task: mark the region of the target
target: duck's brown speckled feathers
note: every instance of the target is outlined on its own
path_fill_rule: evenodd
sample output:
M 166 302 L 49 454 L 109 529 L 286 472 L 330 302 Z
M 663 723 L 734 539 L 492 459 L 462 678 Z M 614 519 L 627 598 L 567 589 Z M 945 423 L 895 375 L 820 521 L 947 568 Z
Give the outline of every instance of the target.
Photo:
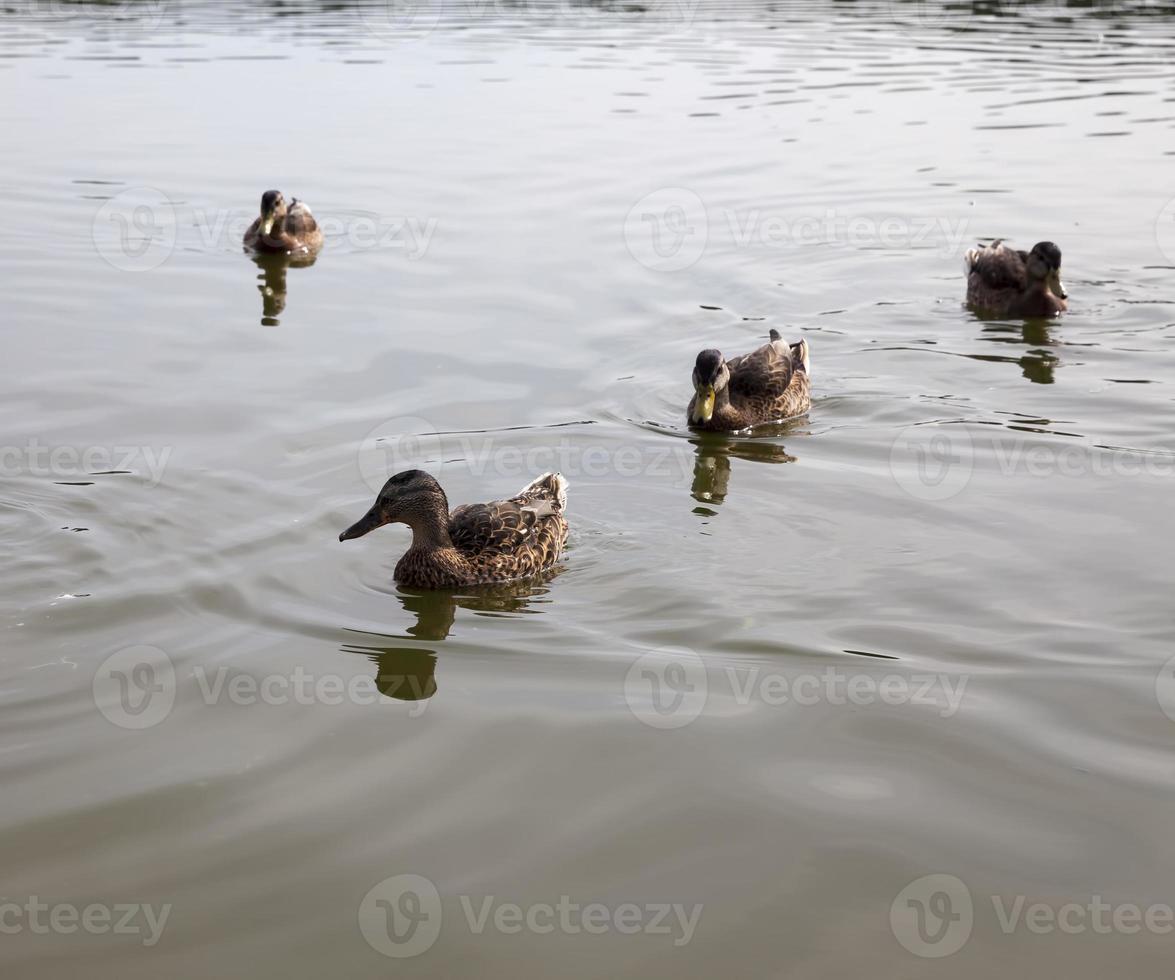
M 1060 279 L 1061 252 L 1052 242 L 1040 242 L 1029 252 L 1010 248 L 999 239 L 987 246 L 980 245 L 966 253 L 965 266 L 967 273 L 967 304 L 1001 316 L 1014 317 L 1044 317 L 1053 316 L 1067 309 L 1066 293 Z
M 777 331 L 771 330 L 769 342 L 756 350 L 727 360 L 716 350 L 703 351 L 698 356 L 694 372 L 695 393 L 688 406 L 688 416 L 691 427 L 705 431 L 735 431 L 767 423 L 781 421 L 804 414 L 810 409 L 810 366 L 808 345 L 805 339 L 789 346 Z
M 318 252 L 323 243 L 323 234 L 308 206 L 294 197 L 288 207 L 281 192 L 272 189 L 263 193 L 260 213 L 244 235 L 244 243 L 247 248 L 260 253 L 303 254 Z
M 568 529 L 565 512 L 567 483 L 559 473 L 545 473 L 509 500 L 459 506 L 450 513 L 444 493 L 433 477 L 421 471 L 407 471 L 390 478 L 369 513 L 340 536 L 340 541 L 360 536 L 387 522 L 406 522 L 413 530 L 413 544 L 395 566 L 394 578 L 401 585 L 414 588 L 441 589 L 500 582 L 532 576 L 552 566 L 561 556 Z

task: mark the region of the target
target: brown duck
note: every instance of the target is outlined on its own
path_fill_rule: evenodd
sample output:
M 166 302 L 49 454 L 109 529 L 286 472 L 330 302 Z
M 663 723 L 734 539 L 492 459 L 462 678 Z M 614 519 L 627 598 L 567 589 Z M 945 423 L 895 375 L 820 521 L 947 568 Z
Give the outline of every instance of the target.
M 687 408 L 690 427 L 704 431 L 735 431 L 766 423 L 786 420 L 806 413 L 810 407 L 809 351 L 805 340 L 789 346 L 776 330 L 771 330 L 769 343 L 749 353 L 728 360 L 717 350 L 704 350 L 698 354 L 693 374 L 694 395 Z
M 245 232 L 244 245 L 251 250 L 262 253 L 303 254 L 318 252 L 323 243 L 323 234 L 308 206 L 294 198 L 288 208 L 281 191 L 269 190 L 262 195 L 260 214 Z
M 1053 242 L 1039 242 L 1028 252 L 1013 250 L 998 240 L 987 246 L 979 246 L 966 252 L 965 263 L 968 277 L 967 304 L 1004 317 L 1019 318 L 1051 317 L 1067 309 L 1067 293 L 1060 279 L 1061 251 Z
M 339 536 L 340 542 L 362 536 L 387 523 L 405 523 L 412 529 L 413 543 L 397 564 L 393 575 L 397 583 L 410 588 L 443 589 L 500 582 L 531 576 L 553 565 L 560 558 L 568 530 L 565 512 L 567 483 L 559 473 L 545 473 L 508 500 L 459 506 L 450 513 L 445 492 L 432 476 L 418 469 L 398 473 L 386 482 L 369 512 Z

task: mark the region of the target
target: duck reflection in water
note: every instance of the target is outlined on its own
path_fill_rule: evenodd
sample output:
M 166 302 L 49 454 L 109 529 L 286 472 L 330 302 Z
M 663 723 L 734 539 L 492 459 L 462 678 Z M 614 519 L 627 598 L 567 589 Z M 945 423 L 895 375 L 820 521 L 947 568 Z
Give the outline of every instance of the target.
M 763 438 L 746 438 L 740 439 L 708 434 L 691 439 L 696 455 L 691 493 L 692 498 L 703 504 L 721 504 L 728 493 L 732 458 L 775 464 L 793 462 L 797 458 L 788 453 L 782 444 Z
M 439 642 L 448 638 L 455 623 L 458 607 L 482 615 L 536 614 L 542 611 L 531 604 L 541 605 L 548 590 L 548 583 L 564 569 L 556 568 L 537 578 L 491 586 L 483 586 L 461 593 L 442 591 L 401 591 L 396 594 L 405 610 L 414 615 L 414 622 L 405 629 L 408 639 Z M 394 637 L 372 637 L 378 642 L 345 644 L 341 651 L 366 655 L 376 666 L 375 683 L 378 690 L 389 699 L 409 702 L 426 701 L 438 691 L 435 673 L 437 653 L 427 648 L 390 644 Z
M 976 313 L 976 318 L 984 322 L 983 339 L 998 343 L 1026 345 L 1036 348 L 1026 351 L 1018 357 L 995 355 L 967 355 L 981 361 L 1014 363 L 1018 365 L 1024 378 L 1035 384 L 1055 384 L 1055 370 L 1059 364 L 1059 359 L 1049 348 L 1056 345 L 1050 334 L 1050 327 L 1056 322 L 1043 318 L 1027 319 L 1020 322 L 1012 322 L 982 313 Z
M 258 289 L 262 298 L 262 309 L 261 326 L 280 326 L 279 317 L 286 307 L 287 295 L 287 271 L 290 267 L 303 268 L 313 265 L 316 260 L 317 255 L 301 255 L 267 254 L 258 253 L 251 256 L 253 261 L 261 271 L 257 277 Z
M 421 702 L 429 700 L 436 692 L 435 668 L 438 656 L 430 650 L 421 648 L 351 644 L 342 645 L 342 653 L 364 654 L 376 667 L 374 682 L 377 689 L 385 698 L 407 702 Z
M 405 631 L 416 639 L 439 641 L 447 638 L 455 622 L 458 607 L 482 615 L 515 614 L 535 614 L 541 612 L 541 608 L 531 608 L 533 602 L 541 606 L 548 591 L 548 584 L 563 571 L 563 567 L 555 567 L 539 576 L 513 582 L 473 587 L 458 592 L 439 590 L 428 591 L 400 589 L 397 595 L 405 610 L 415 614 L 416 622 Z

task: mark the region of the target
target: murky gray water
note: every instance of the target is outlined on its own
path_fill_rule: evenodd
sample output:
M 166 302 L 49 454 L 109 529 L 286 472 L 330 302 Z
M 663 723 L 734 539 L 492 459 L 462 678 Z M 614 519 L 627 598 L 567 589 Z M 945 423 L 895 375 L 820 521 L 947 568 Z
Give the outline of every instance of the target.
M 1175 310 L 1175 21 L 1159 3 L 940 8 L 922 4 L 423 4 L 223 6 L 173 2 L 92 6 L 51 2 L 10 5 L 0 21 L 0 251 L 6 367 L 0 416 L 0 709 L 0 960 L 6 977 L 238 976 L 746 977 L 1155 976 L 1172 961 L 1175 680 L 1170 561 Z M 570 478 L 570 551 L 549 582 L 469 596 L 401 594 L 389 580 L 406 528 L 338 544 L 388 472 L 413 464 L 437 473 L 454 504 L 508 495 L 546 468 Z M 811 344 L 815 395 L 808 419 L 756 438 L 698 440 L 681 427 L 698 349 L 748 350 L 773 327 Z M 982 320 L 963 308 L 962 251 L 991 236 L 1062 246 L 1072 312 L 1049 324 Z M 268 186 L 310 201 L 329 238 L 312 267 L 256 266 L 238 244 Z

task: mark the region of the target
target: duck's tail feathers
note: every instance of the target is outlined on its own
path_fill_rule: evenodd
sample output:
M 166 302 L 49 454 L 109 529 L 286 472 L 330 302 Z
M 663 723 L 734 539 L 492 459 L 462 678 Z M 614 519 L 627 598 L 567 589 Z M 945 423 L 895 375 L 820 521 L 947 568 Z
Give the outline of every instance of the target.
M 994 254 L 1002 248 L 1003 239 L 996 239 L 986 246 L 980 243 L 965 253 L 964 260 L 965 270 L 968 274 L 975 270 L 978 262 L 987 254 Z
M 793 357 L 793 363 L 802 367 L 805 373 L 810 374 L 810 353 L 809 346 L 806 339 L 802 339 L 795 344 L 791 345 L 791 349 Z
M 551 500 L 558 511 L 566 509 L 568 482 L 559 472 L 549 472 L 543 474 L 534 480 L 521 491 L 520 496 Z
M 782 337 L 778 330 L 772 328 L 769 332 L 769 339 L 773 342 L 782 340 Z

